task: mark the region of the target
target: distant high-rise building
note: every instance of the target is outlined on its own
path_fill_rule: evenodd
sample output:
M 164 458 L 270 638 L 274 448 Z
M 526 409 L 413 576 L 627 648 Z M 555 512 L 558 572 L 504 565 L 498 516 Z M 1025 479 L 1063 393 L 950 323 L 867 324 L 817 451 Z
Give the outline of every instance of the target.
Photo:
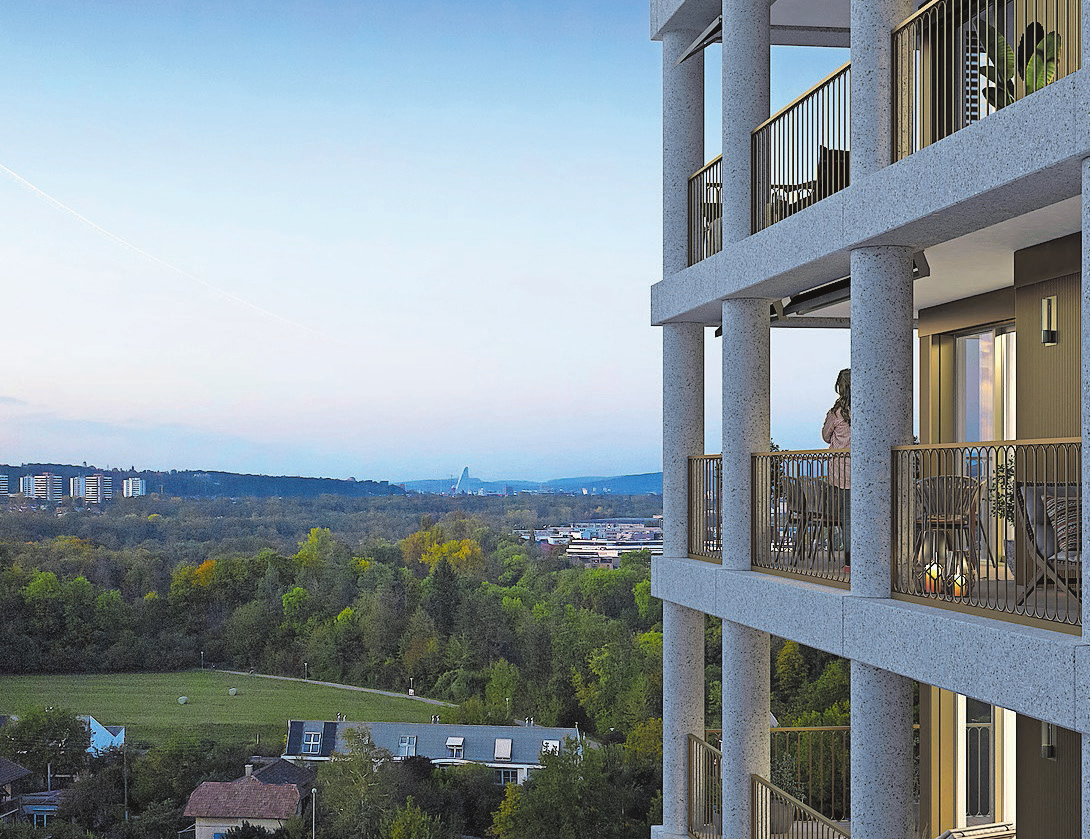
M 43 473 L 38 475 L 24 477 L 21 481 L 21 488 L 24 494 L 35 499 L 53 502 L 60 501 L 63 495 L 63 477 L 49 473 Z
M 0 496 L 7 496 L 9 493 L 8 475 L 0 475 Z
M 88 476 L 84 479 L 84 498 L 87 503 L 91 503 L 100 504 L 113 498 L 112 477 L 97 472 L 96 474 Z
M 147 494 L 146 480 L 138 477 L 124 478 L 123 485 L 123 496 L 127 498 L 132 497 L 143 496 Z
M 85 495 L 85 476 L 76 476 L 69 479 L 69 495 L 73 498 L 83 498 Z

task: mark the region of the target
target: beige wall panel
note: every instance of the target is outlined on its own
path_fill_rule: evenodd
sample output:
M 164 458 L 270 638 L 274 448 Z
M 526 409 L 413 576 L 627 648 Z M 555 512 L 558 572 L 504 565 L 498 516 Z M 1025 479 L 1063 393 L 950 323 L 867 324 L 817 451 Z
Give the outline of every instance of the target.
M 1017 754 L 1016 763 L 1017 785 L 1017 830 L 1019 839 L 1078 839 L 1081 835 L 1081 739 L 1078 733 L 1056 727 L 1056 760 L 1041 757 L 1041 723 L 1037 720 L 1019 715 L 1017 719 Z
M 1023 440 L 1078 436 L 1080 432 L 1080 328 L 1079 274 L 1069 275 L 1016 288 L 1017 373 L 1016 424 L 1019 438 Z M 1055 295 L 1057 299 L 1057 343 L 1050 347 L 1041 342 L 1041 299 Z

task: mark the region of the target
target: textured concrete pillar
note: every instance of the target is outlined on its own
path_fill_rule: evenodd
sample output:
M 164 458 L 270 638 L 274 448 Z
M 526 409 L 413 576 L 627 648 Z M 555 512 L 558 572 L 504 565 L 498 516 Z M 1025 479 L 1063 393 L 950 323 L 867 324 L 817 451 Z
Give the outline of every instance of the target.
M 663 605 L 663 829 L 662 837 L 687 837 L 688 734 L 704 738 L 704 613 L 666 601 Z
M 751 234 L 751 132 L 770 116 L 770 20 L 768 3 L 749 0 L 723 0 L 723 37 L 722 58 L 723 204 L 722 227 L 724 245 L 744 239 Z
M 1081 828 L 1080 835 L 1082 839 L 1090 839 L 1090 733 L 1081 733 L 1082 750 L 1081 775 Z
M 1090 0 L 1081 0 L 1080 18 L 1081 26 L 1081 57 L 1085 57 L 1090 56 Z
M 915 11 L 912 0 L 851 0 L 851 138 L 850 175 L 853 183 L 888 165 L 891 161 L 892 75 L 892 30 Z
M 748 839 L 751 835 L 751 774 L 757 774 L 767 779 L 769 775 L 770 747 L 769 714 L 770 690 L 770 636 L 766 633 L 727 621 L 723 621 L 722 640 L 723 821 L 722 836 L 726 839 Z
M 878 247 L 851 251 L 851 358 L 852 380 L 851 419 L 851 594 L 879 598 L 890 596 L 891 518 L 891 446 L 912 443 L 913 375 L 913 341 L 912 252 L 910 248 Z
M 1084 487 L 1090 486 L 1090 350 L 1090 295 L 1090 235 L 1082 235 L 1081 321 L 1081 425 L 1082 447 L 1082 482 Z M 1082 162 L 1082 222 L 1084 231 L 1090 231 L 1090 157 Z M 1083 503 L 1082 508 L 1082 556 L 1090 556 L 1090 504 Z M 1090 627 L 1090 597 L 1082 596 L 1082 622 L 1084 636 L 1090 633 L 1085 627 Z M 1083 26 L 1088 26 L 1084 17 Z M 1084 831 L 1087 824 L 1084 818 Z M 1084 782 L 1087 777 L 1084 773 Z
M 914 834 L 913 700 L 911 679 L 855 661 L 851 661 L 851 769 L 851 839 L 910 839 Z
M 704 454 L 704 326 L 697 323 L 664 324 L 663 336 L 663 555 L 669 558 L 684 558 L 688 556 L 688 457 Z
M 663 478 L 664 556 L 668 558 L 686 558 L 688 554 L 687 533 L 688 500 L 687 483 L 688 456 L 704 453 L 704 327 L 700 324 L 666 324 L 663 328 Z M 683 837 L 687 835 L 688 734 L 704 737 L 704 617 L 700 612 L 666 601 L 663 605 L 663 738 L 663 825 L 656 837 Z
M 727 299 L 722 304 L 722 494 L 721 526 L 723 550 L 722 564 L 725 569 L 748 570 L 751 566 L 751 453 L 768 450 L 770 438 L 769 388 L 770 384 L 769 360 L 770 350 L 769 301 L 765 299 Z
M 663 276 L 667 277 L 688 266 L 688 178 L 704 165 L 704 54 L 696 55 L 677 67 L 673 65 L 680 55 L 699 35 L 699 31 L 680 31 L 664 33 L 663 39 Z

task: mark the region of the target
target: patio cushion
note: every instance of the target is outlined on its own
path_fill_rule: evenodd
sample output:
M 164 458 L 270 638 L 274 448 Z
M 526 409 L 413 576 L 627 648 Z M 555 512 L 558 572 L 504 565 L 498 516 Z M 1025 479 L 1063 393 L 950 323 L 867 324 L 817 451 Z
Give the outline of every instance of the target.
M 1081 502 L 1079 498 L 1063 497 L 1058 497 L 1051 495 L 1044 495 L 1044 507 L 1054 532 L 1057 551 L 1066 552 L 1078 551 L 1081 547 Z
M 1037 550 L 1044 558 L 1051 558 L 1057 555 L 1056 535 L 1045 509 L 1045 498 L 1046 494 L 1056 498 L 1072 498 L 1078 500 L 1080 496 L 1080 484 L 1052 484 L 1030 483 L 1018 485 L 1017 491 L 1022 498 L 1027 523 L 1033 533 Z M 1074 558 L 1068 555 L 1068 559 Z

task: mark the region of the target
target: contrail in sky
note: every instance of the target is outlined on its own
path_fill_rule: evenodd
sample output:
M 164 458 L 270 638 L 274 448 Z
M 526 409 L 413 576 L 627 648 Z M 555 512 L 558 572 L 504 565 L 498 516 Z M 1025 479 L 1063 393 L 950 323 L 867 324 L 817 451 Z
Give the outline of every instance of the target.
M 204 287 L 228 301 L 271 319 L 320 337 L 327 337 L 310 327 L 264 308 L 252 302 L 219 287 L 145 250 L 102 227 L 38 187 L 1 163 L 0 170 L 11 179 L 41 199 L 67 213 L 105 238 L 183 277 Z

